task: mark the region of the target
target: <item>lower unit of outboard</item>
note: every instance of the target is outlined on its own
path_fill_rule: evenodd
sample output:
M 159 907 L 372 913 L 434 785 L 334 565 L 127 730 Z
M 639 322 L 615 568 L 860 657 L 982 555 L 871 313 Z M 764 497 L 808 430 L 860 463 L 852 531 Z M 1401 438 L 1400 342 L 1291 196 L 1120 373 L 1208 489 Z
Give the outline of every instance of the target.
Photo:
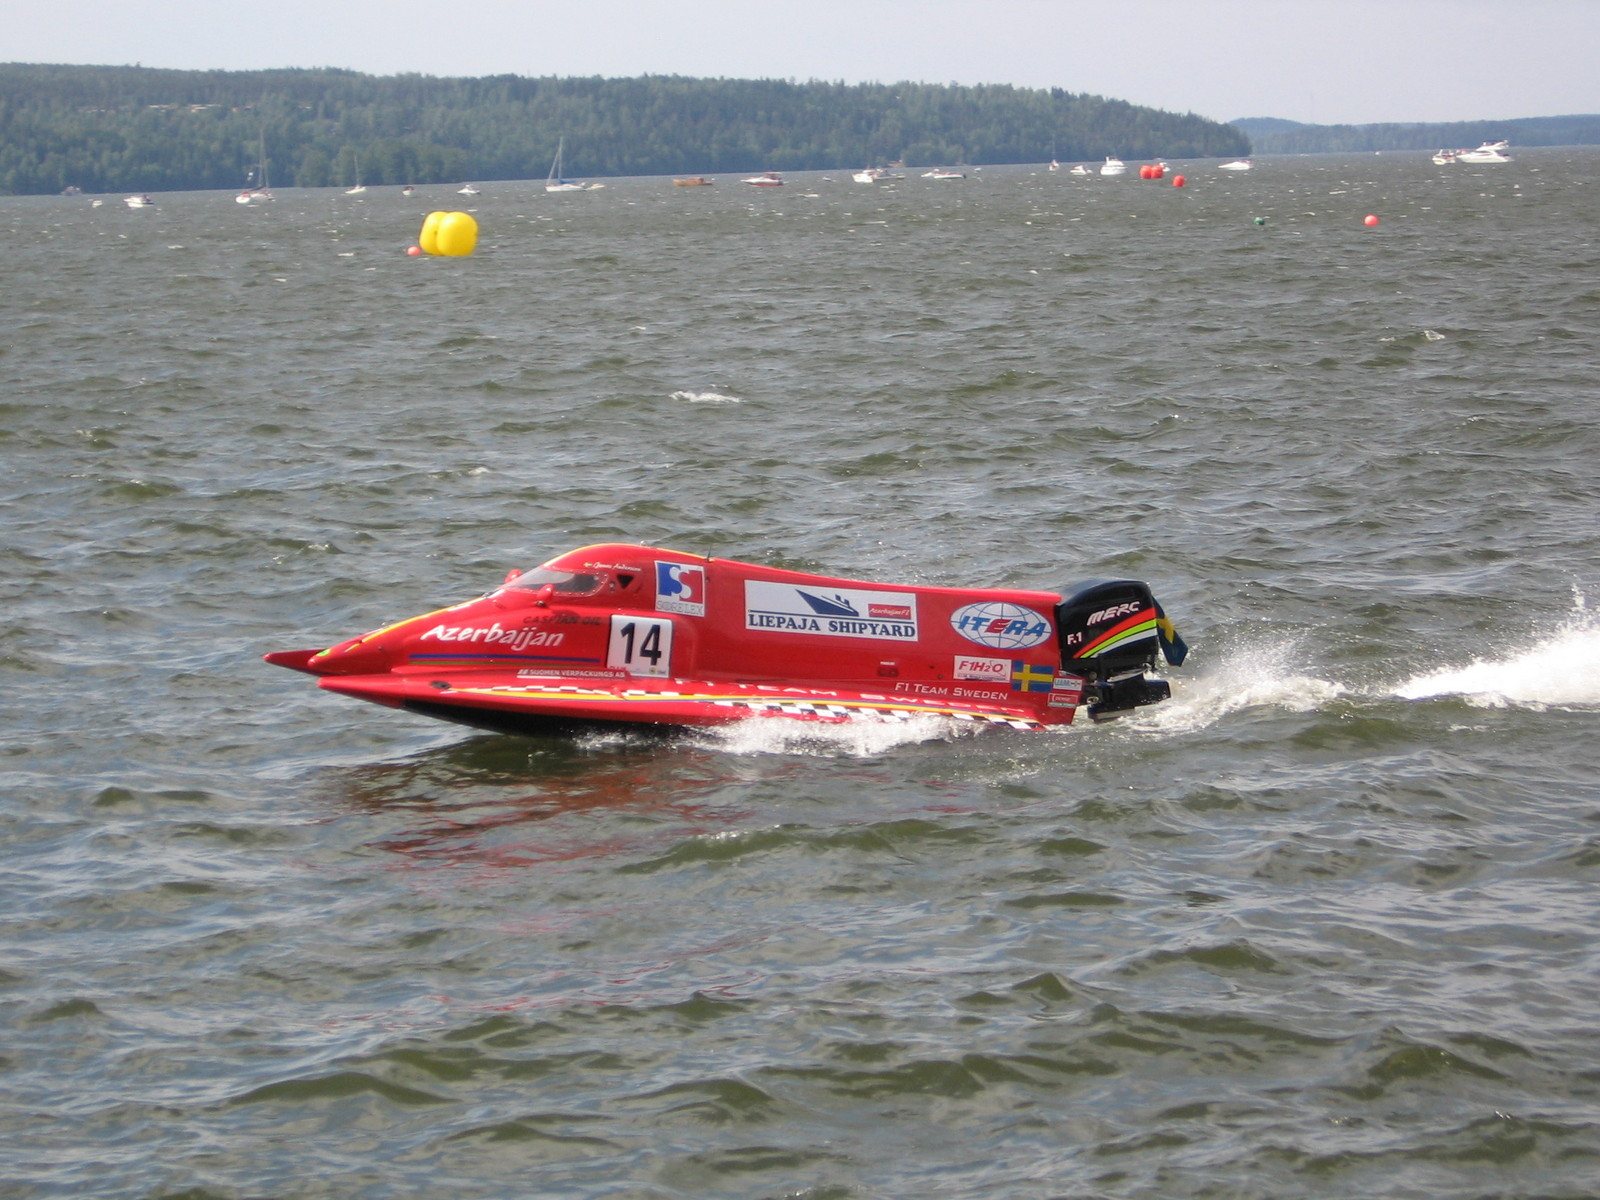
M 1188 650 L 1144 582 L 1129 580 L 1095 580 L 1076 586 L 1057 607 L 1056 614 L 1063 669 L 1085 677 L 1084 701 L 1091 719 L 1098 721 L 1170 698 L 1171 690 L 1167 681 L 1147 675 L 1156 668 L 1158 653 L 1174 666 L 1179 664 Z

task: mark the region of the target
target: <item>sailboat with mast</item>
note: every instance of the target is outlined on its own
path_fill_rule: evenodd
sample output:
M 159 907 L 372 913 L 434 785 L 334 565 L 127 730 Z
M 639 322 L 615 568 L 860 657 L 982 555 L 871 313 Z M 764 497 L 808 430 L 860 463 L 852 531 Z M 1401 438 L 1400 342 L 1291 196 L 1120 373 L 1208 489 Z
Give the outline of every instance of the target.
M 562 171 L 564 152 L 564 137 L 558 140 L 558 148 L 552 163 L 545 187 L 546 192 L 569 192 L 590 190 L 590 185 L 586 183 L 562 178 Z
M 264 147 L 264 128 L 260 135 L 258 145 L 258 163 L 256 169 L 248 173 L 245 186 L 236 197 L 236 203 L 243 205 L 272 200 L 274 198 L 268 181 L 267 164 Z
M 352 187 L 345 189 L 345 195 L 357 195 L 365 193 L 367 189 L 361 182 L 360 161 L 359 152 L 354 155 L 354 183 Z

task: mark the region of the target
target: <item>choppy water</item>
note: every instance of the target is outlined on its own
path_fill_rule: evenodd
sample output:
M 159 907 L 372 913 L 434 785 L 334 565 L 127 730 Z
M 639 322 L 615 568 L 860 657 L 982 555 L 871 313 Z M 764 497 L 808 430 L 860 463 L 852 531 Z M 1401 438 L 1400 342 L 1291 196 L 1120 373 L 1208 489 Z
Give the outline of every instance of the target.
M 461 197 L 290 191 L 248 210 L 224 194 L 171 194 L 145 212 L 79 199 L 0 199 L 0 686 L 0 1196 L 19 1197 L 1100 1198 L 1593 1196 L 1600 1173 L 1600 574 L 1596 345 L 1600 338 L 1600 152 L 1522 150 L 1511 165 L 1435 168 L 1422 157 L 1264 159 L 1244 178 L 1185 163 L 1189 187 L 998 168 L 958 183 L 794 176 L 781 192 L 627 179 L 582 196 L 497 184 L 473 204 L 484 233 L 471 260 L 407 258 L 422 216 Z M 257 656 L 335 639 L 493 587 L 506 570 L 599 539 L 636 540 L 878 579 L 1051 587 L 1109 572 L 1149 578 L 1195 649 L 1169 704 L 1113 726 L 967 736 L 940 727 L 781 737 L 771 725 L 678 743 L 498 739 L 335 698 Z

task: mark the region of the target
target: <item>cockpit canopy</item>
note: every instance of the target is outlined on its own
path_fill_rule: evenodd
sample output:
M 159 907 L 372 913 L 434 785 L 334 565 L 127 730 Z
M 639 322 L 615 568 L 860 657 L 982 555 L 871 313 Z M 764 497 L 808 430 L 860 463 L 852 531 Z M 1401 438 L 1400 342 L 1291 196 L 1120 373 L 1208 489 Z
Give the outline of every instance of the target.
M 543 567 L 529 569 L 504 585 L 510 588 L 537 591 L 548 585 L 557 594 L 568 596 L 585 596 L 597 594 L 608 580 L 605 576 L 590 572 L 573 572 Z

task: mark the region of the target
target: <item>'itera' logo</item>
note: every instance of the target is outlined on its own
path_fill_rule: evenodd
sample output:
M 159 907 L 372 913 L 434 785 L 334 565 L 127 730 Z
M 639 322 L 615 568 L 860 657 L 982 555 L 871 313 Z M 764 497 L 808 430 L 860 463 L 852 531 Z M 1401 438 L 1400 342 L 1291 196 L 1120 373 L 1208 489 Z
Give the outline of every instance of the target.
M 1023 649 L 1039 645 L 1051 635 L 1050 622 L 1036 611 L 1003 601 L 991 601 L 964 606 L 952 613 L 950 620 L 954 630 L 969 641 L 997 649 Z

